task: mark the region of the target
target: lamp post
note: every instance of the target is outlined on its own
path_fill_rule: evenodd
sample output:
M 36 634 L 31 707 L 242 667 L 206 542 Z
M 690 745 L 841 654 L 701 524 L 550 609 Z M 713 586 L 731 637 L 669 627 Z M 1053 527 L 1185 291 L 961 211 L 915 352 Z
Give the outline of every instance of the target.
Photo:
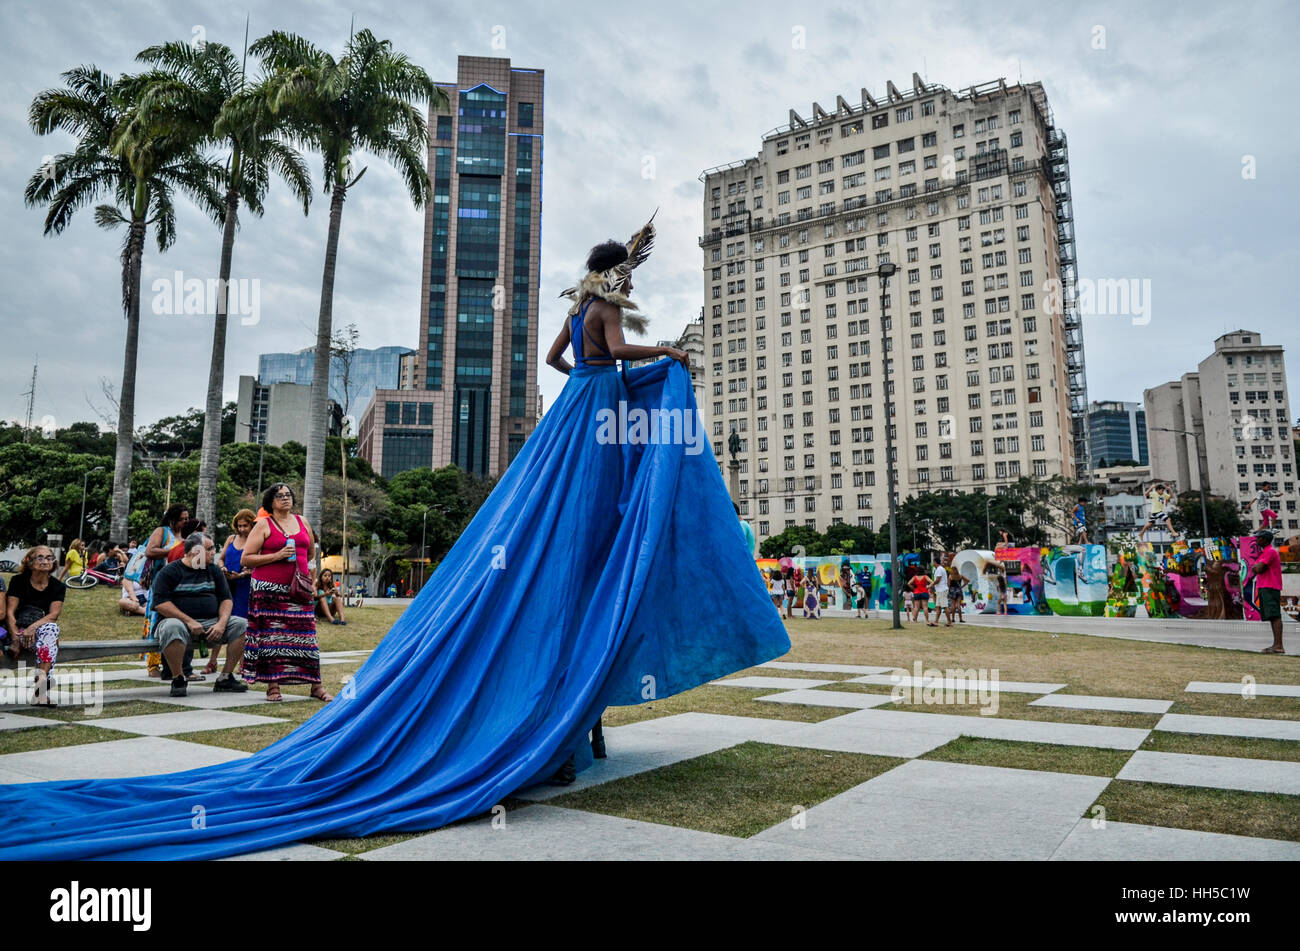
M 257 441 L 259 445 L 259 457 L 258 486 L 256 498 L 260 500 L 262 493 L 264 450 L 265 444 L 264 438 L 259 438 Z M 250 443 L 253 440 L 253 425 L 250 421 L 238 424 L 243 426 L 248 430 Z M 344 555 L 346 565 L 346 551 Z
M 986 548 L 992 550 L 991 533 L 990 508 L 992 499 L 992 495 L 986 498 Z
M 87 471 L 83 477 L 83 491 L 80 520 L 79 524 L 78 537 L 84 539 L 84 527 L 87 492 L 88 478 L 91 473 L 104 470 L 104 466 L 97 466 Z
M 1201 463 L 1202 456 L 1199 443 L 1203 438 L 1203 434 L 1192 431 L 1161 427 L 1148 427 L 1149 430 L 1192 436 L 1197 444 L 1196 448 L 1198 479 L 1203 526 L 1202 543 L 1207 542 L 1210 536 L 1208 525 L 1208 519 L 1205 484 L 1206 480 L 1206 474 L 1203 470 Z
M 897 520 L 897 507 L 895 493 L 896 480 L 892 428 L 892 395 L 890 387 L 889 352 L 888 339 L 886 335 L 887 319 L 887 291 L 889 278 L 897 272 L 897 266 L 891 262 L 883 262 L 878 265 L 877 273 L 881 286 L 881 354 L 883 367 L 888 485 L 888 504 L 892 585 L 891 589 L 892 629 L 901 629 L 899 597 L 901 575 L 898 562 Z
M 425 580 L 426 573 L 425 569 L 426 545 L 427 515 L 429 507 L 425 504 L 422 508 L 422 526 L 420 556 L 421 577 L 419 590 L 421 591 Z

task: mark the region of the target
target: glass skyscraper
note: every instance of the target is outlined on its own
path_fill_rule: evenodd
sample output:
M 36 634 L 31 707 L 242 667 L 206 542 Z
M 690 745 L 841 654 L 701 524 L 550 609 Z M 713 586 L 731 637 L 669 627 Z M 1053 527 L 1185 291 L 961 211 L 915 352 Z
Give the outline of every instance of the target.
M 1090 433 L 1089 443 L 1091 454 L 1091 465 L 1096 468 L 1134 459 L 1143 466 L 1149 462 L 1147 438 L 1146 417 L 1142 404 L 1130 402 L 1101 401 L 1092 403 L 1088 418 Z
M 353 416 L 359 416 L 371 400 L 377 389 L 399 389 L 401 357 L 413 353 L 409 347 L 387 346 L 373 349 L 358 349 L 354 352 L 350 368 L 346 374 L 347 379 L 346 394 L 344 383 L 345 371 L 343 361 L 336 357 L 331 360 L 329 388 L 329 395 L 341 408 L 346 406 Z M 311 384 L 314 368 L 314 348 L 308 348 L 297 352 L 263 354 L 259 356 L 257 382 L 263 386 L 281 383 Z
M 416 468 L 427 444 L 432 468 L 452 463 L 480 476 L 497 476 L 507 467 L 537 423 L 537 340 L 544 76 L 541 70 L 514 68 L 506 58 L 460 56 L 457 82 L 437 84 L 447 95 L 450 111 L 430 114 L 429 174 L 434 193 L 426 210 L 423 297 L 415 379 L 420 390 L 398 394 L 379 390 L 362 418 L 360 451 L 377 469 L 389 474 L 400 454 L 402 468 Z M 407 424 L 399 408 L 396 423 L 389 407 L 411 399 L 433 407 L 430 423 Z

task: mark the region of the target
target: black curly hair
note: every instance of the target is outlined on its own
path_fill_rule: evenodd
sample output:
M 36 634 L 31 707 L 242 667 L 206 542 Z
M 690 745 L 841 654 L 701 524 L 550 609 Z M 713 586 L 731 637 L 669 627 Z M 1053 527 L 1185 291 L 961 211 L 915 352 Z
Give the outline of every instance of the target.
M 628 252 L 624 243 L 611 239 L 594 246 L 589 253 L 586 263 L 587 271 L 603 272 L 620 265 L 628 259 Z

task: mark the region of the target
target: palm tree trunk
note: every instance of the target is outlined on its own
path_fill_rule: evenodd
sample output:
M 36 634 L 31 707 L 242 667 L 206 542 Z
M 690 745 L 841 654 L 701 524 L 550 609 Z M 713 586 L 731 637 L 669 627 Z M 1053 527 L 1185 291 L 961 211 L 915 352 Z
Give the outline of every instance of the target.
M 340 183 L 333 185 L 326 253 L 323 274 L 313 374 L 304 483 L 303 515 L 306 521 L 320 531 L 322 514 L 323 472 L 325 458 L 332 337 L 332 302 L 341 219 L 346 186 Z M 316 553 L 318 566 L 320 554 L 318 545 Z
M 228 316 L 229 284 L 237 219 L 238 193 L 232 188 L 226 193 L 226 213 L 223 232 L 217 301 L 209 375 L 199 477 L 196 517 L 211 526 L 216 526 L 215 500 L 220 456 L 225 357 Z M 232 167 L 239 169 L 237 156 Z
M 128 252 L 125 264 L 128 294 L 126 313 L 127 327 L 123 374 L 119 398 L 119 412 L 113 480 L 110 532 L 111 541 L 124 545 L 129 539 L 130 495 L 133 453 L 134 405 L 140 321 L 140 286 L 146 223 L 142 213 L 133 217 L 128 238 Z

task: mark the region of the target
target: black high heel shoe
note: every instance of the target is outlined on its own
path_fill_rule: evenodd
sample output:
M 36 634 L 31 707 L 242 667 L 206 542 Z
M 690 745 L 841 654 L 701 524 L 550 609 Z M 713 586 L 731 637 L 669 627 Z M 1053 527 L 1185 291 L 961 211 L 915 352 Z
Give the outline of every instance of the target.
M 576 766 L 574 757 L 570 756 L 565 762 L 548 781 L 549 785 L 565 786 L 573 784 L 576 780 Z
M 603 729 L 602 722 L 599 718 L 591 732 L 591 748 L 594 759 L 602 759 L 606 758 L 606 746 L 603 734 Z

